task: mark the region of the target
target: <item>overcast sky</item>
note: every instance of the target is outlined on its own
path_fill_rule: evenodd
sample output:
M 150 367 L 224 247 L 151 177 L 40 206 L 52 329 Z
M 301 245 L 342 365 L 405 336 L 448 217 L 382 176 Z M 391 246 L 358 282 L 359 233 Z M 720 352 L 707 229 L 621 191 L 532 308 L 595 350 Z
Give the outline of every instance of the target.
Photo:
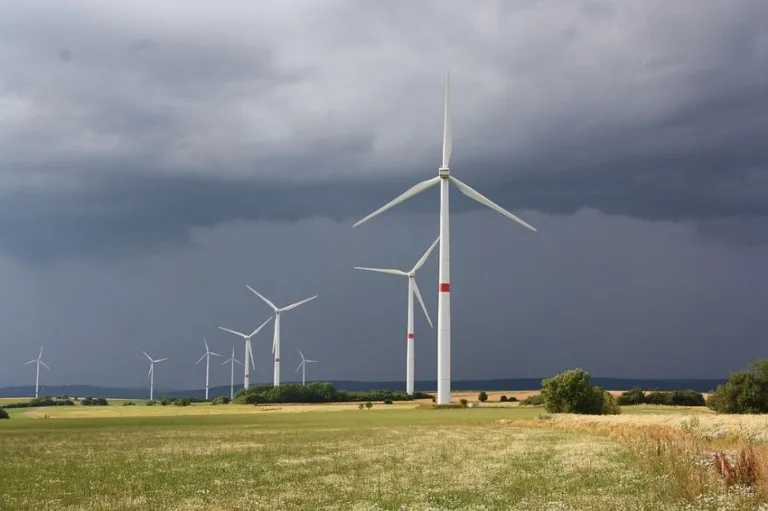
M 601 377 L 721 377 L 768 353 L 768 29 L 768 4 L 763 0 L 484 2 L 448 1 L 136 1 L 132 2 L 3 0 L 0 11 L 0 386 L 34 383 L 34 368 L 24 365 L 45 344 L 44 383 L 145 386 L 147 365 L 141 351 L 171 359 L 157 368 L 157 386 L 202 387 L 205 369 L 195 364 L 206 336 L 214 352 L 243 354 L 243 343 L 216 326 L 251 331 L 271 313 L 244 285 L 248 284 L 281 306 L 318 293 L 320 297 L 283 317 L 283 378 L 290 379 L 299 360 L 297 348 L 320 362 L 307 370 L 311 379 L 397 380 L 405 377 L 406 279 L 352 270 L 355 265 L 409 269 L 438 235 L 438 195 L 435 189 L 355 229 L 353 223 L 417 182 L 434 176 L 440 161 L 445 70 L 452 70 L 453 173 L 537 227 L 536 234 L 454 192 L 452 196 L 453 379 L 547 376 L 578 365 Z M 416 378 L 425 381 L 436 377 L 436 334 L 416 311 Z M 271 325 L 254 339 L 255 380 L 271 381 Z M 437 263 L 434 256 L 417 277 L 433 319 L 437 316 Z M 228 368 L 213 365 L 212 382 L 228 384 Z

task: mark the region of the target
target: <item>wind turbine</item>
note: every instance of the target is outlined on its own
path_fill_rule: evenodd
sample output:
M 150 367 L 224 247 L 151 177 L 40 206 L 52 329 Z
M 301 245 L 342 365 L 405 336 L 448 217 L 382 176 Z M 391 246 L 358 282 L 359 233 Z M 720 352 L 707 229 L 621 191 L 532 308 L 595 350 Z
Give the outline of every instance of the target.
M 229 363 L 231 363 L 231 383 L 230 400 L 232 400 L 234 396 L 234 364 L 236 363 L 241 365 L 245 365 L 235 358 L 235 347 L 233 346 L 232 350 L 232 354 L 231 358 L 223 362 L 222 365 Z
M 417 184 L 393 200 L 354 224 L 355 227 L 401 203 L 440 183 L 440 221 L 439 276 L 437 354 L 438 391 L 437 404 L 450 404 L 451 379 L 450 374 L 450 344 L 451 340 L 450 309 L 450 245 L 449 212 L 449 184 L 453 183 L 461 193 L 533 231 L 534 227 L 498 205 L 455 177 L 450 174 L 449 164 L 452 148 L 451 126 L 449 112 L 450 90 L 450 74 L 446 73 L 446 82 L 442 162 L 437 176 Z
M 274 353 L 274 371 L 273 386 L 279 386 L 280 382 L 280 313 L 289 311 L 299 306 L 316 298 L 318 295 L 305 299 L 282 308 L 279 308 L 262 295 L 246 284 L 246 287 L 264 301 L 269 306 L 274 310 L 275 317 L 272 352 Z
M 299 352 L 302 360 L 295 372 L 298 372 L 299 369 L 302 369 L 302 385 L 305 386 L 306 384 L 305 374 L 306 372 L 306 364 L 309 363 L 316 363 L 319 361 L 313 360 L 305 359 L 300 349 L 299 348 Z
M 150 401 L 154 400 L 154 393 L 153 395 L 154 387 L 154 364 L 157 363 L 168 360 L 168 358 L 152 359 L 146 352 L 142 351 L 142 352 L 147 358 L 150 362 L 150 368 L 148 374 L 149 379 L 150 377 Z
M 204 337 L 204 342 L 206 351 L 195 364 L 199 364 L 203 359 L 206 359 L 206 374 L 205 397 L 206 402 L 209 398 L 209 371 L 210 357 L 211 355 L 216 356 L 222 356 L 218 354 L 210 351 L 207 344 L 207 340 Z
M 254 330 L 251 334 L 247 335 L 240 332 L 219 326 L 220 329 L 231 333 L 241 337 L 245 340 L 244 369 L 244 387 L 247 391 L 249 387 L 249 381 L 250 377 L 248 368 L 250 360 L 251 367 L 255 370 L 255 364 L 253 358 L 251 343 L 251 338 L 257 334 L 273 317 L 270 316 L 267 320 Z
M 416 271 L 420 269 L 426 261 L 440 239 L 439 236 L 428 249 L 412 269 L 408 272 L 395 269 L 386 269 L 362 267 L 355 267 L 355 269 L 389 274 L 408 277 L 408 304 L 407 327 L 407 360 L 406 383 L 406 390 L 409 395 L 413 394 L 414 390 L 414 317 L 413 296 L 415 295 L 418 300 L 431 327 L 433 326 L 415 279 Z
M 25 363 L 24 365 L 28 365 L 36 362 L 36 377 L 35 394 L 35 398 L 39 398 L 39 389 L 40 365 L 43 365 L 46 369 L 50 370 L 50 367 L 45 364 L 42 360 L 43 347 L 41 346 L 38 357 L 37 358 Z

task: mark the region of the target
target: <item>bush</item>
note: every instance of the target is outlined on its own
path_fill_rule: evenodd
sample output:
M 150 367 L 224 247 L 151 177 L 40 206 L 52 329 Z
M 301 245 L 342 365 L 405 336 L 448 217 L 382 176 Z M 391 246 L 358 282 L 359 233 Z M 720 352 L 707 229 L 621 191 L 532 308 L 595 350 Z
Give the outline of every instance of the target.
M 506 395 L 501 395 L 499 401 L 502 402 L 507 402 L 508 400 Z
M 370 409 L 374 406 L 373 405 L 370 401 L 368 402 L 366 402 L 365 405 L 366 409 Z
M 185 407 L 190 405 L 192 401 L 188 398 L 184 397 L 180 398 L 175 398 L 172 403 L 176 406 L 180 406 Z
M 624 406 L 629 405 L 637 405 L 642 404 L 646 402 L 646 397 L 644 393 L 641 388 L 637 387 L 623 393 L 617 400 L 618 405 Z
M 339 391 L 331 383 L 315 382 L 306 386 L 290 384 L 284 384 L 277 387 L 270 385 L 261 385 L 253 386 L 246 390 L 242 389 L 238 391 L 233 400 L 236 404 L 243 404 L 276 403 L 310 403 L 349 402 L 400 401 L 408 401 L 416 399 L 433 399 L 432 395 L 421 392 L 417 392 L 412 395 L 399 391 L 393 391 L 386 389 L 380 389 L 368 391 Z
M 467 399 L 462 398 L 461 400 L 460 398 L 460 403 L 462 407 L 467 407 L 468 403 Z
M 10 417 L 6 410 L 1 407 L 0 408 L 0 419 L 10 419 Z
M 145 403 L 146 406 L 154 406 L 158 404 L 157 400 L 147 400 Z
M 516 397 L 512 396 L 511 396 L 506 400 L 509 402 L 518 402 L 518 399 Z
M 230 403 L 230 398 L 226 396 L 218 396 L 213 400 L 211 404 L 214 405 L 225 405 Z
M 160 399 L 159 404 L 162 406 L 167 406 L 173 404 L 173 400 L 169 397 L 168 396 L 164 396 Z
M 359 409 L 362 410 L 364 409 L 364 404 L 362 403 L 361 402 L 358 406 Z
M 751 362 L 747 370 L 731 373 L 727 383 L 716 388 L 706 404 L 712 409 L 720 413 L 748 414 L 755 413 L 768 413 L 768 359 L 762 359 Z
M 621 414 L 621 409 L 618 404 L 616 399 L 613 395 L 606 391 L 604 394 L 604 398 L 602 407 L 601 414 L 606 415 L 616 415 Z
M 384 401 L 384 404 L 389 405 L 393 404 L 393 401 L 390 399 L 388 399 Z
M 481 391 L 478 395 L 478 400 L 481 402 L 485 402 L 488 400 L 488 396 L 486 392 L 485 391 Z
M 81 400 L 81 406 L 108 406 L 108 401 L 104 398 L 97 398 L 87 397 Z
M 132 401 L 124 401 L 122 404 L 122 406 L 135 406 L 136 403 Z
M 606 410 L 619 410 L 614 400 L 606 406 L 606 393 L 602 388 L 592 385 L 589 373 L 581 369 L 577 368 L 559 374 L 551 378 L 542 380 L 542 392 L 545 408 L 548 412 L 553 413 L 602 414 Z
M 522 402 L 523 405 L 540 406 L 544 405 L 544 397 L 541 393 L 539 394 L 530 396 L 524 399 Z

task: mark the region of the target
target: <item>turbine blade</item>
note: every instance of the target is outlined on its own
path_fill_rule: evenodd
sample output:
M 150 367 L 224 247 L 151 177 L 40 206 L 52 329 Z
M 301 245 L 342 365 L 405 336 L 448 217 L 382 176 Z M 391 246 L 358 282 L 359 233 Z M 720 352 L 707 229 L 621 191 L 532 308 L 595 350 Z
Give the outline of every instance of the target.
M 270 322 L 273 318 L 271 315 L 270 317 L 252 332 L 248 337 L 252 337 L 256 335 L 260 330 Z
M 224 365 L 229 363 L 233 361 L 231 358 L 229 359 L 228 359 L 222 362 L 220 365 Z
M 219 329 L 234 334 L 243 338 L 247 338 L 248 337 L 244 334 L 237 331 L 232 330 L 224 327 L 219 326 Z
M 421 268 L 425 263 L 428 258 L 440 240 L 439 235 L 438 237 L 420 259 L 413 268 L 412 271 L 415 272 Z
M 38 358 L 42 358 L 43 350 L 43 346 L 41 346 L 39 353 L 39 354 Z
M 234 362 L 242 366 L 244 365 L 243 362 L 240 361 L 236 359 L 235 358 Z
M 309 363 L 316 363 L 319 361 L 313 360 L 307 360 L 309 359 L 305 360 L 304 362 Z
M 301 356 L 302 361 L 305 360 L 305 359 L 301 350 L 299 348 L 298 350 L 300 354 L 300 358 Z
M 142 351 L 142 352 L 147 358 L 148 359 L 151 361 L 152 361 L 152 359 L 146 352 Z
M 223 356 L 214 352 L 209 352 L 206 354 L 214 356 Z
M 257 370 L 256 369 L 255 366 L 254 355 L 253 357 L 252 346 L 250 342 L 248 345 L 248 347 L 249 357 L 253 371 Z
M 318 295 L 315 295 L 315 296 L 302 300 L 293 304 L 287 306 L 281 309 L 281 312 L 288 311 L 296 308 L 301 305 L 310 301 L 318 297 Z
M 33 359 L 35 360 L 32 360 L 28 362 L 24 363 L 24 365 L 32 364 L 33 363 L 37 362 L 38 359 Z
M 274 310 L 275 310 L 279 309 L 272 302 L 256 291 L 248 285 L 246 285 L 247 288 L 259 297 L 268 305 Z
M 207 353 L 205 354 L 203 354 L 196 363 L 197 364 L 199 364 L 203 359 L 204 361 L 205 357 L 209 354 Z
M 449 108 L 450 102 L 450 73 L 447 71 L 446 76 L 445 103 L 444 120 L 444 132 L 443 145 L 442 164 L 442 168 L 448 169 L 452 150 L 452 138 L 450 116 Z
M 209 352 L 210 351 L 207 343 L 207 340 L 204 336 L 204 341 L 206 352 Z
M 504 209 L 469 186 L 459 180 L 453 176 L 448 177 L 457 187 L 461 192 L 472 199 L 517 222 L 523 226 L 533 231 L 537 230 L 532 226 L 518 217 Z
M 356 269 L 366 271 L 376 272 L 395 275 L 402 276 L 408 276 L 408 273 L 404 272 L 400 270 L 392 269 L 384 269 L 364 267 L 353 267 Z
M 302 361 L 296 369 L 295 372 L 298 372 L 299 368 L 300 370 L 301 368 L 304 363 L 304 361 Z
M 408 199 L 428 189 L 436 184 L 440 181 L 440 177 L 437 176 L 428 180 L 418 183 L 402 194 L 377 210 L 355 223 L 352 227 L 356 227 L 387 210 Z
M 46 363 L 41 360 L 40 361 L 41 365 L 43 365 L 46 369 L 50 370 L 50 368 Z
M 151 364 L 150 367 L 148 374 L 148 378 L 152 375 L 153 371 L 153 364 Z
M 429 322 L 431 328 L 434 328 L 424 302 L 417 284 L 414 277 L 413 282 L 413 290 L 416 297 L 420 304 L 428 322 Z
M 170 359 L 168 358 L 164 358 L 156 360 L 153 362 L 158 363 L 164 361 L 166 361 Z

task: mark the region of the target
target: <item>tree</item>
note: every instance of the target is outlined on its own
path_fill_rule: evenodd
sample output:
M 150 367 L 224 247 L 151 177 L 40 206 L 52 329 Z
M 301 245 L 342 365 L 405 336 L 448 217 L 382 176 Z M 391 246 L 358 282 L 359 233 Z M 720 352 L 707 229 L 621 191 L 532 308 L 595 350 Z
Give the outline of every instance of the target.
M 501 395 L 499 401 L 502 402 L 507 402 L 508 400 L 507 396 L 505 395 Z
M 366 401 L 365 406 L 367 409 L 371 409 L 373 405 L 371 402 L 367 402 Z
M 0 419 L 9 419 L 10 417 L 8 413 L 1 407 L 0 408 Z
M 735 413 L 739 414 L 752 413 L 768 413 L 768 359 L 762 359 L 751 362 L 747 370 L 730 373 L 728 382 L 723 385 L 719 385 L 711 395 L 707 403 L 710 408 L 720 413 Z
M 618 399 L 618 404 L 623 406 L 630 405 L 637 405 L 645 403 L 645 395 L 641 388 L 637 387 L 623 393 Z
M 481 402 L 485 402 L 488 400 L 488 396 L 486 392 L 485 391 L 481 391 L 478 396 L 478 400 Z
M 581 369 L 577 368 L 559 374 L 551 378 L 542 381 L 542 395 L 546 411 L 553 413 L 566 413 L 589 414 L 618 413 L 618 407 L 615 403 L 606 405 L 606 393 L 602 388 L 592 385 L 589 373 Z

